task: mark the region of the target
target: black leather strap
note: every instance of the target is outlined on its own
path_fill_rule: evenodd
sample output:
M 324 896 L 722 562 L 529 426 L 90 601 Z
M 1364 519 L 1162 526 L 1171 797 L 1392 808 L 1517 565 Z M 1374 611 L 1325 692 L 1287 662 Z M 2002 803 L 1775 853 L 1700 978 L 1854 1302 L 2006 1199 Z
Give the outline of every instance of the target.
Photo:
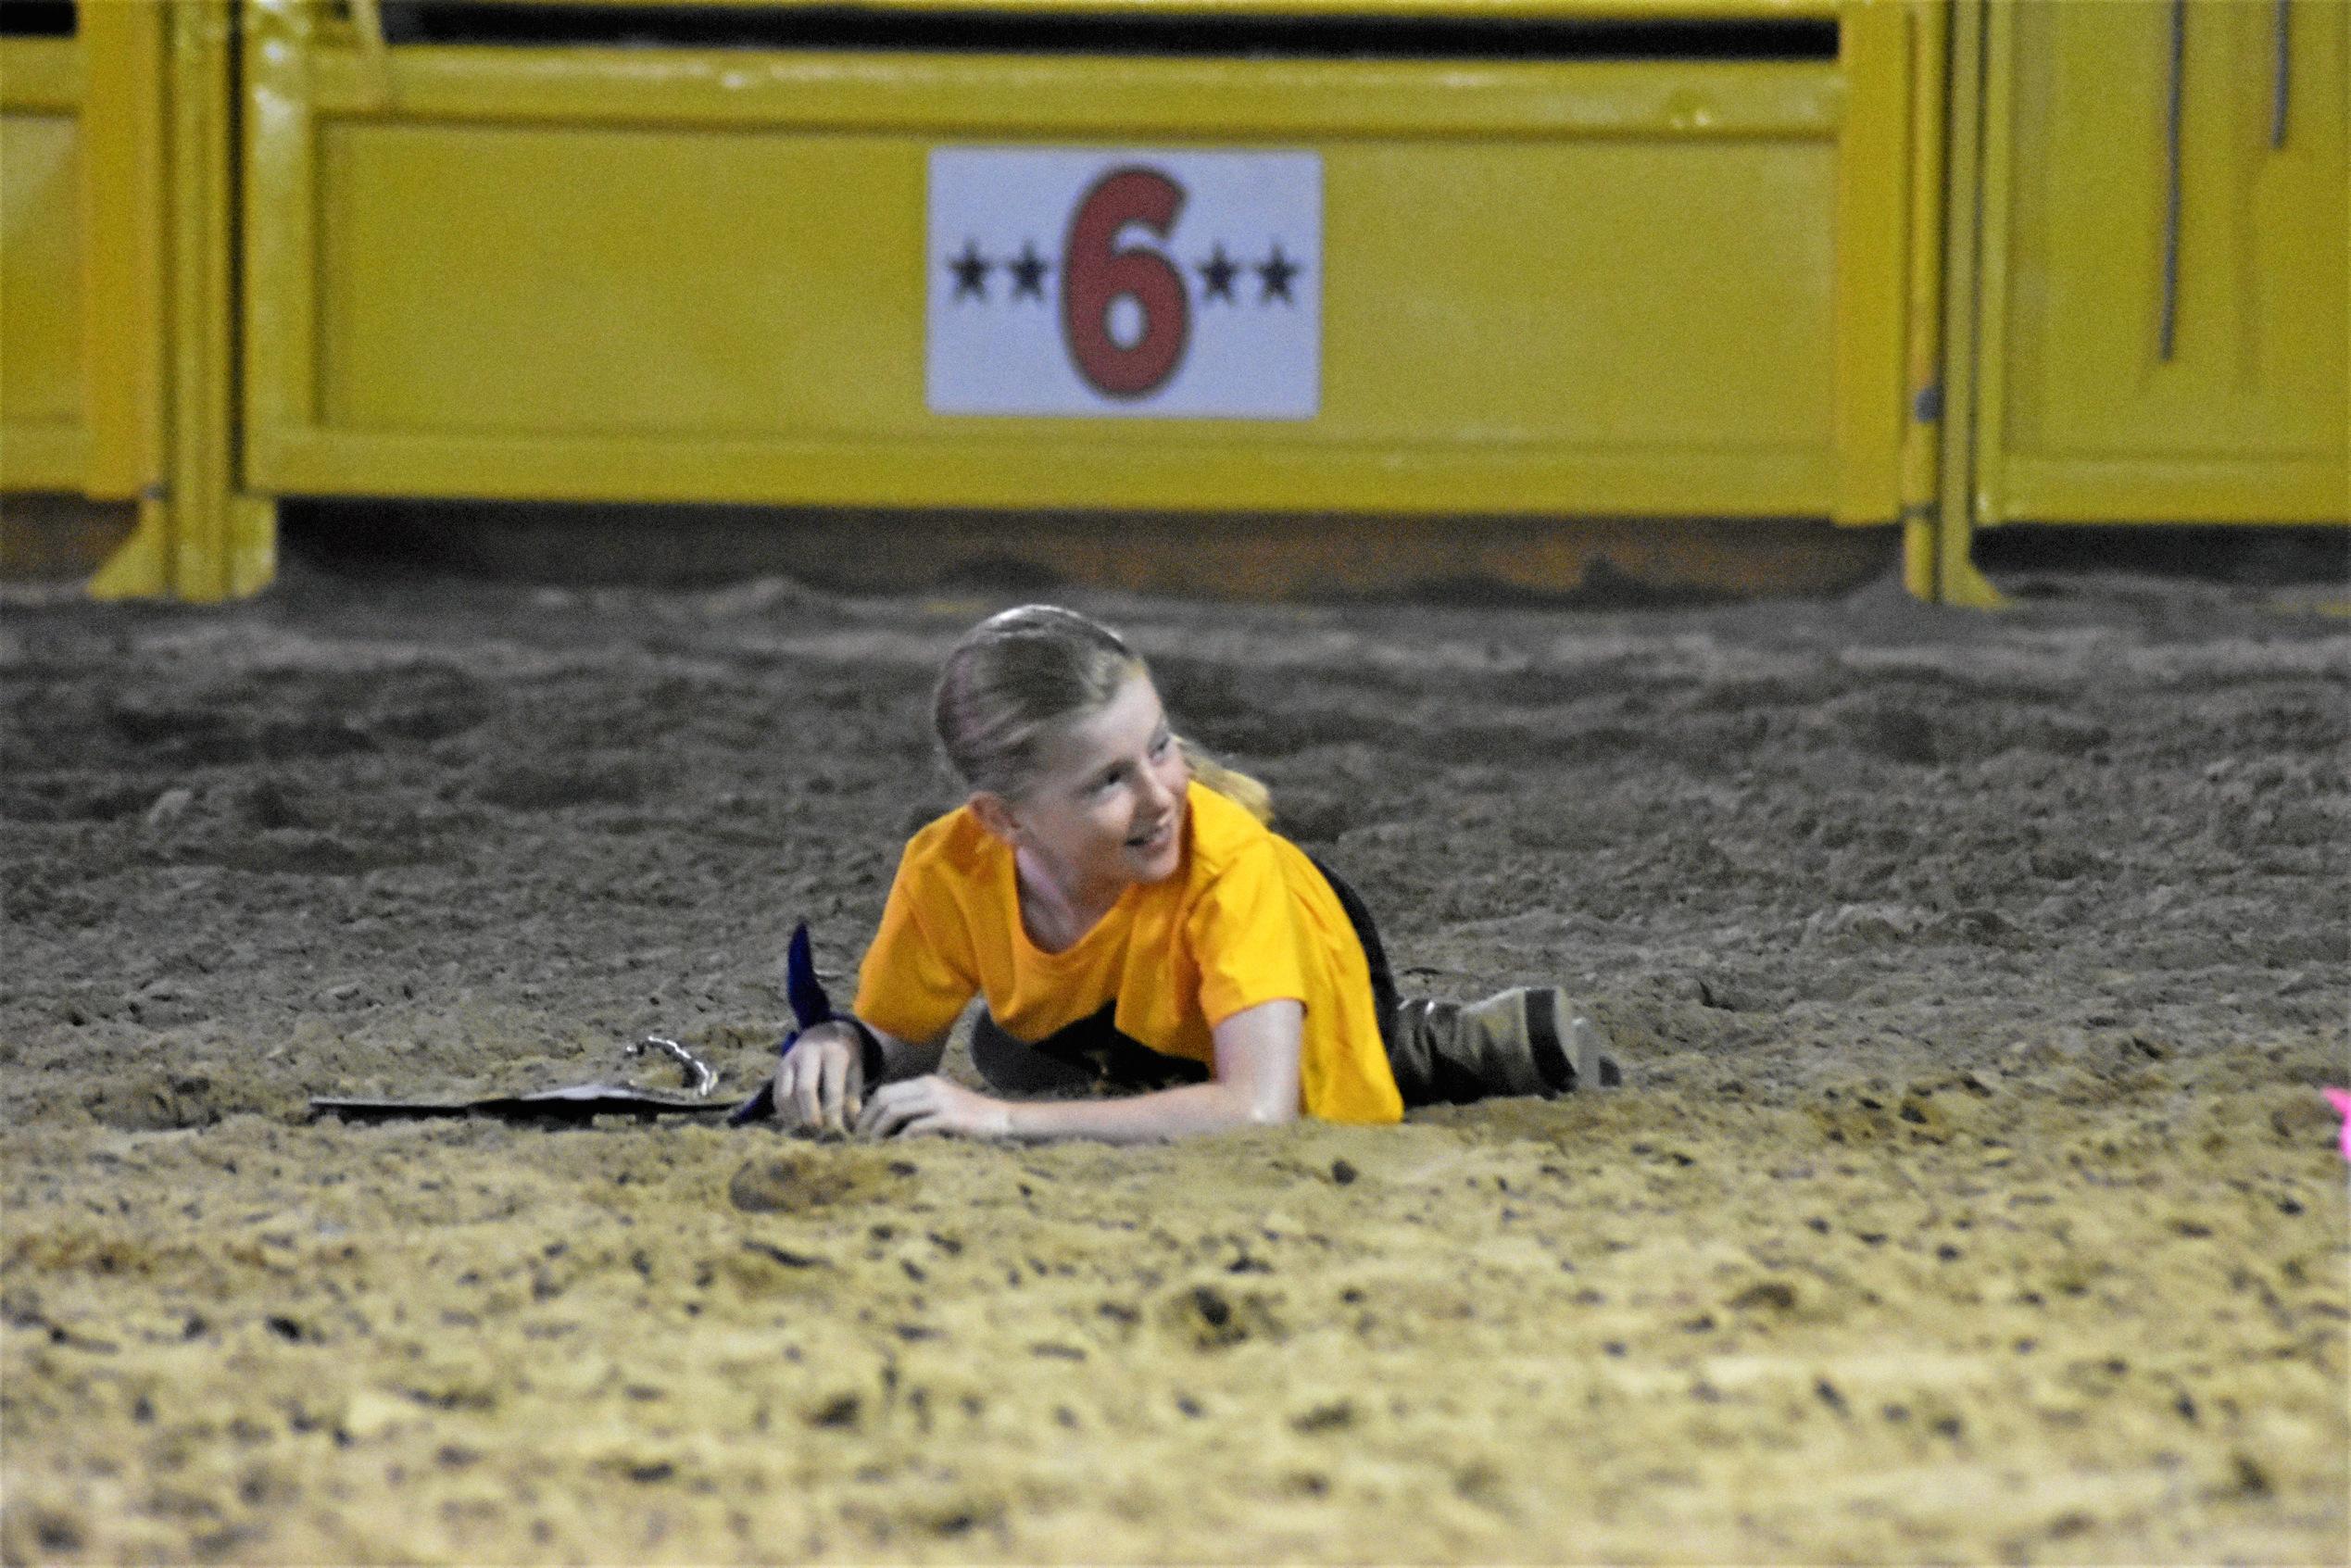
M 860 1044 L 860 1061 L 865 1085 L 869 1089 L 882 1082 L 887 1066 L 885 1051 L 875 1033 L 854 1015 L 840 1014 L 823 1022 L 845 1024 L 853 1031 Z M 797 1031 L 781 1054 L 787 1055 L 796 1048 L 807 1031 Z
M 1339 903 L 1364 950 L 1375 1005 L 1375 1011 L 1384 1045 L 1392 1054 L 1396 1044 L 1395 1021 L 1401 999 L 1398 986 L 1371 910 L 1357 890 L 1329 865 L 1309 854 L 1309 861 L 1326 882 Z

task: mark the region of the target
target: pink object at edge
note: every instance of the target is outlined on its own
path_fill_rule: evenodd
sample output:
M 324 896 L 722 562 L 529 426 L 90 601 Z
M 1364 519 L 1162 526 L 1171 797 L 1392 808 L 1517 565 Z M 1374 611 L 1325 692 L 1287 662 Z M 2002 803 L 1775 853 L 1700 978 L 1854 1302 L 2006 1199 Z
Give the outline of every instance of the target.
M 2341 1150 L 2346 1160 L 2351 1160 L 2351 1091 L 2327 1085 L 2320 1091 L 2340 1115 L 2345 1118 L 2340 1142 Z

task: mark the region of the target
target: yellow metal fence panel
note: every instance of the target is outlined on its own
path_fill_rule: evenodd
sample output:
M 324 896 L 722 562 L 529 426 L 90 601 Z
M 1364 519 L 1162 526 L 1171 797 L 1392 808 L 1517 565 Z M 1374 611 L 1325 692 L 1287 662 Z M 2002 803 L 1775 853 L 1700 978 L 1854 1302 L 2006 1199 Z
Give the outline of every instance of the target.
M 246 200 L 248 474 L 263 490 L 805 503 L 1809 515 L 1892 521 L 1905 408 L 1907 8 L 1872 6 L 1842 60 L 1261 60 L 396 45 L 379 62 L 317 7 L 278 0 L 249 12 Z M 1320 408 L 1306 420 L 1046 419 L 934 413 L 924 401 L 925 158 L 937 146 L 1301 150 L 1319 157 L 1325 198 Z
M 83 332 L 89 363 L 85 405 L 92 436 L 86 493 L 101 499 L 151 498 L 164 481 L 166 319 L 164 295 L 166 12 L 160 5 L 99 4 L 82 7 L 79 29 L 84 55 L 85 247 Z
M 357 126 L 331 128 L 321 156 L 321 423 L 328 428 L 525 435 L 757 439 L 786 434 L 917 441 L 961 433 L 924 408 L 922 333 L 926 257 L 910 220 L 875 224 L 874 210 L 921 213 L 925 140 L 817 133 L 714 139 L 686 132 Z M 1306 441 L 1408 450 L 1432 441 L 1763 449 L 1822 458 L 1830 384 L 1829 152 L 1815 145 L 1604 143 L 1574 148 L 1341 145 L 1326 154 L 1327 252 L 1346 268 L 1324 297 L 1327 398 Z M 1169 429 L 1131 420 L 1088 432 L 1089 440 L 1156 447 Z M 1244 441 L 1251 430 L 1186 431 L 1186 445 Z M 1658 204 L 1658 188 L 1679 191 L 1688 207 Z
M 89 459 L 89 431 L 84 418 L 82 135 L 80 84 L 81 51 L 71 39 L 0 38 L 0 486 L 18 489 L 80 490 Z
M 107 237 L 112 248 L 87 275 L 108 292 L 86 314 L 109 381 L 96 405 L 105 436 L 90 488 L 136 487 L 136 527 L 89 580 L 98 597 L 166 596 L 202 601 L 248 595 L 270 582 L 274 569 L 274 507 L 240 485 L 241 448 L 234 415 L 238 301 L 233 288 L 235 6 L 229 0 L 170 0 L 170 4 L 112 6 L 83 18 L 84 44 L 107 53 L 91 64 L 92 106 L 106 105 L 109 122 L 89 145 L 107 149 L 91 231 Z
M 1989 130 L 2005 160 L 2005 178 L 1987 190 L 1987 210 L 2005 245 L 1987 258 L 1986 415 L 1978 521 L 2323 521 L 2351 519 L 2351 380 L 2345 379 L 2351 317 L 2345 132 L 2351 7 L 2331 0 L 2285 6 L 2123 0 L 2111 4 L 2000 7 L 1992 69 L 2007 107 Z

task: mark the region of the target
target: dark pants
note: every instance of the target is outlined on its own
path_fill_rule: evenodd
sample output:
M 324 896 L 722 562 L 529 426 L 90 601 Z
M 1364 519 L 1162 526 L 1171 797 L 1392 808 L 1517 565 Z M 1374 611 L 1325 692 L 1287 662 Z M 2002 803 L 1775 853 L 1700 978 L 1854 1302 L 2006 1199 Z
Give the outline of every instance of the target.
M 991 1085 L 1000 1092 L 1066 1097 L 1130 1094 L 1209 1079 L 1207 1064 L 1158 1052 L 1117 1030 L 1113 1022 L 1114 1003 L 1033 1045 L 1014 1038 L 983 1012 L 970 1043 L 975 1066 Z M 1335 895 L 1364 950 L 1382 1042 L 1393 1060 L 1400 997 L 1392 970 L 1370 909 L 1354 887 L 1321 861 L 1312 860 Z M 1407 1104 L 1427 1103 L 1437 1098 L 1452 1103 L 1452 1096 L 1407 1095 Z

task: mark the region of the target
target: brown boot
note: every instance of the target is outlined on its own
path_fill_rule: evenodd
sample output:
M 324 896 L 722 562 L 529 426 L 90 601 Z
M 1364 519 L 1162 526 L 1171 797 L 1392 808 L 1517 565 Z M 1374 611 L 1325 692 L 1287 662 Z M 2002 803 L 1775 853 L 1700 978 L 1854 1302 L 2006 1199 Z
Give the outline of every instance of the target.
M 1573 1010 L 1564 993 L 1555 987 L 1511 988 L 1473 1005 L 1415 997 L 1401 1003 L 1396 1016 L 1389 1058 L 1405 1104 L 1464 1103 L 1495 1096 L 1555 1096 L 1578 1089 L 1610 1086 L 1622 1082 L 1621 1069 L 1590 1020 Z

